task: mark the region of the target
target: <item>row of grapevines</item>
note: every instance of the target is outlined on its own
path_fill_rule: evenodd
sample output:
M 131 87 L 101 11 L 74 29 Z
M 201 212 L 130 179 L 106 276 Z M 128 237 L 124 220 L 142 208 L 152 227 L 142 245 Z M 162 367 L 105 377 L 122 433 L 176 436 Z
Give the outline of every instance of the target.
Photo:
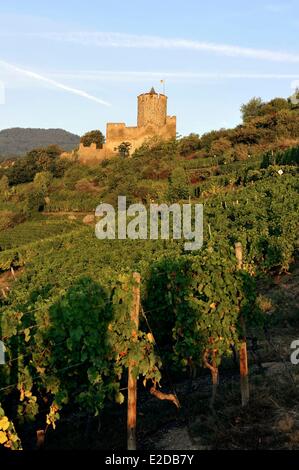
M 46 219 L 45 217 L 42 219 L 27 221 L 12 228 L 0 232 L 0 246 L 2 251 L 41 240 L 52 238 L 55 236 L 72 231 L 76 228 L 78 228 L 79 222 L 66 220 L 61 217 L 58 219 Z
M 159 380 L 159 360 L 154 353 L 152 337 L 143 325 L 137 341 L 131 341 L 132 326 L 128 318 L 131 288 L 126 278 L 118 279 L 118 273 L 138 270 L 143 277 L 142 304 L 158 342 L 162 347 L 163 359 L 179 371 L 187 367 L 208 366 L 213 360 L 218 366 L 223 356 L 231 354 L 231 346 L 238 346 L 242 333 L 242 320 L 249 325 L 264 320 L 256 304 L 255 273 L 287 268 L 295 254 L 298 230 L 298 181 L 292 174 L 275 177 L 268 177 L 241 187 L 232 193 L 220 194 L 205 201 L 205 245 L 199 253 L 184 254 L 182 242 L 171 241 L 121 240 L 98 241 L 89 228 L 35 246 L 35 251 L 29 254 L 26 272 L 17 282 L 11 296 L 3 302 L 1 323 L 2 335 L 8 343 L 10 361 L 1 374 L 2 388 L 10 387 L 17 383 L 19 398 L 18 409 L 12 410 L 10 418 L 14 418 L 19 426 L 23 417 L 34 418 L 47 403 L 45 421 L 54 424 L 62 407 L 75 404 L 90 412 L 99 413 L 107 398 L 123 401 L 119 386 L 129 361 L 136 361 L 136 373 L 155 381 Z M 237 270 L 234 249 L 234 241 L 242 241 L 245 260 L 244 270 Z M 10 403 L 11 389 L 7 388 L 2 399 L 4 406 Z
M 134 326 L 130 318 L 134 280 L 124 274 L 111 281 L 109 289 L 89 278 L 83 277 L 76 282 L 50 306 L 45 305 L 41 308 L 31 312 L 6 308 L 1 314 L 1 334 L 7 350 L 7 363 L 1 370 L 2 403 L 10 408 L 10 417 L 19 428 L 25 421 L 33 421 L 37 415 L 44 418 L 44 426 L 51 424 L 54 428 L 62 408 L 71 405 L 98 416 L 107 399 L 122 403 L 124 399 L 120 386 L 129 364 L 134 364 L 133 372 L 136 377 L 142 376 L 145 384 L 149 380 L 156 385 L 160 380 L 160 362 L 154 350 L 154 342 L 150 333 L 140 329 L 132 338 Z M 11 405 L 10 398 L 12 393 L 20 396 L 15 406 Z

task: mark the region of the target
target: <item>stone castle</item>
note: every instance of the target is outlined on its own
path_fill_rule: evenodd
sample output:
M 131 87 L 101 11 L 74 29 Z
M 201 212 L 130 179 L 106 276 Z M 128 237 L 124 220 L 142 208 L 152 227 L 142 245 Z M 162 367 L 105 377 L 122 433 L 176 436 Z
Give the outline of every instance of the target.
M 95 162 L 112 157 L 118 154 L 118 146 L 124 142 L 128 142 L 131 144 L 130 153 L 142 145 L 145 140 L 154 136 L 158 136 L 165 140 L 176 137 L 176 116 L 167 116 L 167 96 L 164 94 L 157 94 L 153 87 L 148 93 L 144 93 L 138 96 L 137 126 L 127 127 L 125 123 L 107 123 L 106 130 L 106 142 L 101 149 L 96 149 L 96 144 L 86 147 L 81 143 L 77 153 L 79 161 L 86 164 Z

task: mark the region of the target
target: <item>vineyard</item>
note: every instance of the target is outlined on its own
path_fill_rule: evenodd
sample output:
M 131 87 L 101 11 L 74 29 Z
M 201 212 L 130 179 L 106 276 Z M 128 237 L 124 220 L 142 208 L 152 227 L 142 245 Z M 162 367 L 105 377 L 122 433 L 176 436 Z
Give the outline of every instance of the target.
M 266 332 L 271 319 L 257 285 L 272 275 L 288 273 L 298 250 L 298 168 L 290 158 L 281 162 L 282 174 L 276 162 L 268 159 L 262 163 L 220 165 L 220 171 L 205 178 L 202 184 L 195 183 L 193 201 L 204 203 L 204 247 L 193 254 L 184 252 L 183 242 L 175 240 L 96 240 L 93 227 L 70 221 L 46 218 L 24 222 L 0 234 L 0 268 L 1 272 L 24 270 L 14 283 L 9 295 L 1 300 L 1 336 L 6 352 L 6 363 L 0 368 L 0 443 L 9 449 L 31 448 L 37 432 L 38 445 L 42 445 L 46 434 L 58 429 L 69 416 L 99 417 L 113 406 L 127 404 L 128 383 L 138 388 L 138 396 L 162 398 L 161 405 L 184 409 L 186 402 L 184 394 L 176 394 L 172 382 L 198 378 L 206 370 L 210 375 L 210 391 L 203 403 L 215 413 L 217 409 L 217 389 L 221 383 L 221 369 L 234 360 L 240 361 L 241 393 L 235 404 L 239 407 L 248 407 L 250 403 L 248 378 L 247 337 Z M 68 202 L 59 201 L 52 197 L 52 210 L 68 209 Z M 196 161 L 190 160 L 189 170 L 199 170 Z M 138 312 L 139 324 L 131 317 L 134 310 Z M 132 273 L 140 273 L 140 284 L 136 280 Z M 89 203 L 97 198 L 93 193 Z M 74 210 L 83 209 L 80 203 Z
M 2 251 L 6 251 L 15 247 L 19 247 L 23 245 L 27 245 L 39 240 L 48 238 L 75 230 L 78 225 L 76 221 L 72 221 L 50 218 L 43 221 L 41 217 L 39 220 L 35 220 L 27 221 L 21 224 L 0 233 L 0 246 Z
M 82 461 L 83 470 L 98 466 L 121 465 L 137 470 L 154 465 L 194 465 L 200 470 L 211 470 L 212 463 L 222 467 L 226 458 L 230 470 L 258 464 L 268 468 L 272 458 L 286 470 L 298 466 L 299 430 L 299 0 L 190 1 L 0 0 L 0 248 L 0 470 L 7 470 L 5 463 L 33 467 L 55 466 L 66 458 L 67 468 Z

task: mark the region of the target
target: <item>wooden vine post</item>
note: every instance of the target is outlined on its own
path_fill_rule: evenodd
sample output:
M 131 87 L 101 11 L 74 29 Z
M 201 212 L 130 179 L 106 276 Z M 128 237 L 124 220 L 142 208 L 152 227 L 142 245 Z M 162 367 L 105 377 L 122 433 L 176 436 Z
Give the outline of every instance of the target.
M 213 407 L 215 403 L 218 385 L 219 383 L 219 372 L 216 360 L 217 352 L 217 350 L 213 350 L 212 357 L 212 368 L 211 372 L 212 376 L 212 391 L 211 406 Z
M 36 436 L 37 440 L 36 441 L 36 445 L 37 449 L 42 449 L 44 447 L 45 441 L 45 431 L 43 430 L 37 430 L 36 432 Z
M 210 351 L 207 348 L 204 353 L 203 358 L 204 366 L 210 370 L 211 371 L 212 383 L 212 394 L 210 402 L 210 407 L 213 409 L 215 403 L 216 397 L 219 381 L 219 371 L 216 360 L 217 356 L 217 349 L 212 349 L 214 350 Z M 209 361 L 209 355 L 212 356 L 211 363 Z
M 128 371 L 128 400 L 127 423 L 127 446 L 128 450 L 136 450 L 136 426 L 137 404 L 137 380 L 133 374 L 134 363 L 133 361 L 129 364 Z M 135 327 L 132 332 L 132 336 L 133 340 L 137 338 L 139 325 L 140 292 L 140 274 L 134 271 L 133 276 L 134 281 L 133 292 L 133 299 L 130 318 Z
M 250 395 L 249 386 L 248 363 L 247 347 L 246 336 L 246 329 L 244 319 L 241 314 L 240 321 L 243 335 L 239 353 L 240 367 L 240 384 L 241 392 L 242 408 L 248 404 Z M 242 269 L 243 263 L 243 259 L 242 244 L 238 241 L 235 245 L 235 253 L 237 261 L 237 269 Z
M 243 263 L 243 259 L 242 244 L 240 242 L 236 242 L 235 245 L 235 253 L 237 261 L 237 269 L 242 269 Z

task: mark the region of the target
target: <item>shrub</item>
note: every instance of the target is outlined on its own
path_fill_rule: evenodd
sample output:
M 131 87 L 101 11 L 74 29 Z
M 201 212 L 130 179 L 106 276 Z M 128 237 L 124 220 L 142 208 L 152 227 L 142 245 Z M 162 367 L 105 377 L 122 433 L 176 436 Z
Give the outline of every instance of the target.
M 24 214 L 19 212 L 4 211 L 0 211 L 0 231 L 7 230 L 5 229 L 11 228 L 25 221 L 26 218 Z
M 189 183 L 187 175 L 183 168 L 177 168 L 173 170 L 169 179 L 168 195 L 169 201 L 173 201 L 181 199 L 187 199 L 190 194 Z

